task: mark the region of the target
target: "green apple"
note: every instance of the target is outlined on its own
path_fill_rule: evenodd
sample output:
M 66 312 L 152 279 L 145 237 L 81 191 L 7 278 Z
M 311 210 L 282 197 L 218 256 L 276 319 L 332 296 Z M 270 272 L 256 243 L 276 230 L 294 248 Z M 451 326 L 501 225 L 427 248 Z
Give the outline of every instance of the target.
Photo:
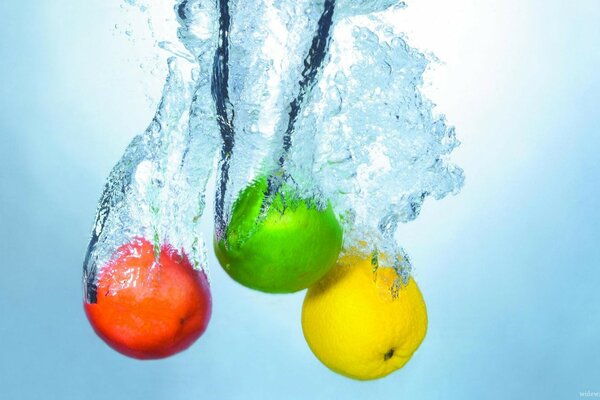
M 227 273 L 235 280 L 245 286 L 258 290 L 271 293 L 291 293 L 307 288 L 321 279 L 335 264 L 342 246 L 342 229 L 330 204 L 324 209 L 319 209 L 312 199 L 303 198 L 289 185 L 283 184 L 273 199 L 267 210 L 262 210 L 267 190 L 267 177 L 261 177 L 242 190 L 232 209 L 231 219 L 223 239 L 215 242 L 215 251 L 219 261 Z

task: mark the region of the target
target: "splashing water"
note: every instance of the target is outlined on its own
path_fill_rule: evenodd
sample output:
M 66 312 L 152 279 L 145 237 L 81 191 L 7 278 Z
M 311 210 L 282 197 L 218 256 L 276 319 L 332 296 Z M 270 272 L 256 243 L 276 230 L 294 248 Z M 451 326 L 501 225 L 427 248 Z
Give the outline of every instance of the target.
M 338 210 L 347 214 L 349 223 L 347 241 L 362 248 L 362 252 L 381 253 L 394 256 L 383 262 L 394 265 L 406 283 L 411 268 L 408 257 L 393 239 L 398 223 L 406 223 L 416 218 L 426 197 L 442 198 L 449 193 L 457 193 L 464 181 L 462 170 L 447 162 L 447 156 L 458 145 L 453 128 L 447 126 L 444 117 L 432 114 L 433 104 L 422 96 L 420 91 L 428 61 L 425 56 L 409 46 L 402 37 L 376 17 L 348 19 L 338 26 L 336 34 L 350 36 L 351 41 L 334 40 L 330 53 L 331 61 L 325 68 L 320 84 L 313 94 L 313 102 L 306 108 L 304 129 L 315 129 L 319 132 L 314 153 L 313 172 L 327 196 L 336 200 Z M 307 157 L 302 148 L 298 148 L 298 158 Z
M 205 207 L 205 187 L 212 171 L 215 154 L 219 144 L 216 129 L 215 115 L 210 92 L 210 82 L 205 69 L 212 57 L 213 36 L 203 37 L 196 36 L 186 41 L 188 51 L 195 55 L 193 63 L 186 57 L 170 57 L 169 62 L 169 71 L 156 115 L 145 132 L 135 137 L 109 176 L 97 210 L 95 223 L 84 263 L 84 289 L 86 302 L 95 303 L 99 270 L 108 264 L 109 259 L 119 257 L 115 252 L 120 246 L 138 237 L 151 239 L 158 254 L 161 245 L 167 243 L 186 254 L 195 268 L 208 272 L 206 264 L 206 247 L 199 231 L 199 223 Z M 184 10 L 180 10 L 181 33 L 188 32 Z
M 157 114 L 145 133 L 135 138 L 110 175 L 98 209 L 97 218 L 85 262 L 86 299 L 92 302 L 98 266 L 103 265 L 119 245 L 136 236 L 152 238 L 156 247 L 166 241 L 187 252 L 196 268 L 205 268 L 204 243 L 198 232 L 198 221 L 204 210 L 206 184 L 213 170 L 215 156 L 219 156 L 215 216 L 216 238 L 223 237 L 236 196 L 252 181 L 268 175 L 270 193 L 275 193 L 283 183 L 291 184 L 321 207 L 331 203 L 344 222 L 344 251 L 371 255 L 374 267 L 394 267 L 398 273 L 397 288 L 412 272 L 409 258 L 393 237 L 398 225 L 416 219 L 426 197 L 440 198 L 458 192 L 463 182 L 462 170 L 448 162 L 449 153 L 458 145 L 453 128 L 447 125 L 444 116 L 433 114 L 433 104 L 422 95 L 423 75 L 429 64 L 427 57 L 407 44 L 404 37 L 378 17 L 388 9 L 406 6 L 395 0 L 256 0 L 251 7 L 239 0 L 179 0 L 174 6 L 178 43 L 157 38 L 158 45 L 174 54 L 169 63 L 169 73 Z M 154 2 L 126 0 L 144 13 L 152 13 Z

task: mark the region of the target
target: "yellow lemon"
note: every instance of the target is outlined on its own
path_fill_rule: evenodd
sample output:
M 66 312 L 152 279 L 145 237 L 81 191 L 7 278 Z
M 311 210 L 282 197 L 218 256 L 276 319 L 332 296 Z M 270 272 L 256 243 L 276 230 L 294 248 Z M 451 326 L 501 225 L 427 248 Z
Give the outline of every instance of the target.
M 394 295 L 391 289 L 396 278 L 396 272 L 390 268 L 379 268 L 375 273 L 370 259 L 356 256 L 345 256 L 340 259 L 335 267 L 319 282 L 308 290 L 303 304 L 302 315 L 302 325 L 305 338 L 309 346 L 318 359 L 333 371 L 354 379 L 365 380 L 381 378 L 404 366 L 408 361 L 424 339 L 427 328 L 427 313 L 425 303 L 416 282 L 412 279 Z

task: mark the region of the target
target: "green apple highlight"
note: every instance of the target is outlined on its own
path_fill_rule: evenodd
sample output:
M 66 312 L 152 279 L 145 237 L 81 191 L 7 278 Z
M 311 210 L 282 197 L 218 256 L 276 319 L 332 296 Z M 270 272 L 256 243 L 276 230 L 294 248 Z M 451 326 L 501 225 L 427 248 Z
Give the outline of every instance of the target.
M 307 288 L 322 278 L 335 264 L 342 246 L 342 229 L 329 202 L 326 209 L 319 209 L 313 200 L 300 197 L 291 186 L 284 184 L 273 198 L 268 210 L 261 212 L 267 191 L 267 177 L 261 177 L 253 182 L 242 191 L 233 206 L 231 218 L 223 240 L 215 241 L 215 252 L 220 263 L 228 274 L 236 281 L 247 287 L 270 293 L 291 293 Z

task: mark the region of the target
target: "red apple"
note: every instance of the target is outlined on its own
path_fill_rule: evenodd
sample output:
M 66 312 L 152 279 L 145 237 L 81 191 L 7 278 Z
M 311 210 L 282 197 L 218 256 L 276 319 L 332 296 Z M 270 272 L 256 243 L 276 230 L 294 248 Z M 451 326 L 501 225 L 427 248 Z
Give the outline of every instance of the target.
M 111 260 L 99 270 L 96 303 L 84 303 L 85 312 L 96 333 L 111 347 L 122 354 L 139 359 L 155 359 L 168 357 L 186 349 L 204 333 L 211 315 L 211 296 L 208 282 L 205 273 L 194 269 L 185 254 L 166 244 L 161 247 L 157 258 L 153 246 L 147 239 L 137 238 L 119 248 Z

